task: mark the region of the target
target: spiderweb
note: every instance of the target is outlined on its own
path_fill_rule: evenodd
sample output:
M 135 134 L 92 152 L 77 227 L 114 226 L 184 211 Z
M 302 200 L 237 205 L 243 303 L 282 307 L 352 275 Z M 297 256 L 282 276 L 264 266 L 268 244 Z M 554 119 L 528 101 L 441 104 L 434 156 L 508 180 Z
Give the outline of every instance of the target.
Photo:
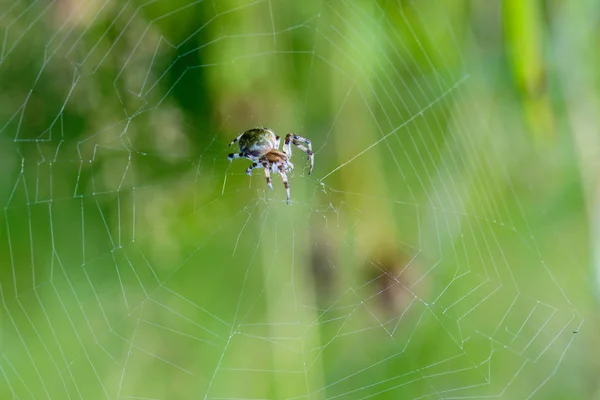
M 544 246 L 539 228 L 526 217 L 529 205 L 521 194 L 505 139 L 496 135 L 478 107 L 461 43 L 460 8 L 431 1 L 384 3 L 371 2 L 179 1 L 63 1 L 16 1 L 2 6 L 0 67 L 3 77 L 0 138 L 0 195 L 4 203 L 0 236 L 2 327 L 0 354 L 1 398 L 32 399 L 345 398 L 531 398 L 554 378 L 583 321 L 572 304 Z M 228 142 L 242 130 L 265 124 L 281 135 L 293 131 L 312 139 L 316 171 L 309 177 L 304 154 L 293 148 L 295 171 L 290 177 L 292 205 L 286 205 L 283 184 L 276 177 L 270 192 L 259 169 L 248 179 L 243 161 L 227 162 Z

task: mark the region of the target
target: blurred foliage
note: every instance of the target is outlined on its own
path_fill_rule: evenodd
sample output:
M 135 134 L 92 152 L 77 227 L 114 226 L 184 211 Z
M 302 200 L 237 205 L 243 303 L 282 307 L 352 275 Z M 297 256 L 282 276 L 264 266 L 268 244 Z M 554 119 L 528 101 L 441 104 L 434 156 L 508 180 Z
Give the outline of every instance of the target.
M 350 398 L 423 398 L 472 397 L 584 399 L 598 397 L 598 248 L 599 72 L 596 47 L 600 4 L 591 0 L 574 2 L 362 1 L 93 1 L 57 0 L 0 2 L 0 169 L 0 291 L 0 398 Z M 293 149 L 295 170 L 290 179 L 293 203 L 288 207 L 279 177 L 269 192 L 260 169 L 248 179 L 243 161 L 227 162 L 228 142 L 247 128 L 265 125 L 282 135 L 292 131 L 310 138 L 316 154 L 315 172 L 309 177 L 302 153 Z

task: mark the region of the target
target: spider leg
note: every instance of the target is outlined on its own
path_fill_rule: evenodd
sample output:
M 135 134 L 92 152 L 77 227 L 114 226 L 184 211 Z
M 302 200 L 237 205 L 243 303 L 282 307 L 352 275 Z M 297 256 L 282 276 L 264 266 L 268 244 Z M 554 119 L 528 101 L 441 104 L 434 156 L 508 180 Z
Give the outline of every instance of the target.
M 285 173 L 284 166 L 280 164 L 279 168 L 279 172 L 283 182 L 286 189 L 287 199 L 287 204 L 290 204 L 291 200 L 290 192 L 290 188 L 286 172 Z
M 230 142 L 229 147 L 235 143 L 243 136 L 245 132 L 243 132 Z
M 281 140 L 281 137 L 280 136 L 276 136 L 275 147 L 275 149 L 279 149 Z
M 260 168 L 264 168 L 266 180 L 267 184 L 271 190 L 273 189 L 268 162 L 264 161 L 258 161 L 260 162 L 255 162 L 248 167 L 246 171 L 247 175 L 251 176 L 252 172 L 253 169 Z
M 310 164 L 309 175 L 311 174 L 314 166 L 314 154 L 312 148 L 311 141 L 308 139 L 297 135 L 293 133 L 286 134 L 284 145 L 284 151 L 288 157 L 291 157 L 291 153 L 290 142 L 303 152 L 307 153 Z
M 292 157 L 290 143 L 292 134 L 287 134 L 285 138 L 283 149 L 284 153 L 288 156 L 288 159 Z
M 273 189 L 270 173 L 270 168 L 269 168 L 267 163 L 265 162 L 264 161 L 263 166 L 265 172 L 266 180 L 267 184 L 272 191 Z
M 247 158 L 247 155 L 243 153 L 233 153 L 228 155 L 228 158 L 230 162 L 234 159 L 241 158 Z
M 246 170 L 245 173 L 250 176 L 252 175 L 252 170 L 256 168 L 260 168 L 264 167 L 256 162 L 255 162 L 249 166 Z

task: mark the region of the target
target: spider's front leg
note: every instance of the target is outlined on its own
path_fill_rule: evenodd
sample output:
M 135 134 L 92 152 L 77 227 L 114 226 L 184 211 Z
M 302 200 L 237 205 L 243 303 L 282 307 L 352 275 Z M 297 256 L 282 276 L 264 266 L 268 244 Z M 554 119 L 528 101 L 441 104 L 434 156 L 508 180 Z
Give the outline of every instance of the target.
M 246 173 L 247 175 L 251 176 L 252 170 L 256 168 L 264 168 L 266 179 L 267 184 L 272 191 L 273 188 L 270 173 L 270 169 L 268 163 L 264 161 L 260 162 L 260 164 L 256 162 L 252 164 L 247 168 Z
M 311 174 L 314 166 L 314 154 L 312 150 L 312 146 L 310 140 L 304 137 L 297 135 L 293 133 L 286 134 L 284 145 L 284 152 L 291 158 L 291 153 L 290 142 L 296 146 L 299 149 L 307 154 L 310 161 L 309 175 Z
M 232 153 L 228 155 L 228 158 L 230 162 L 234 159 L 241 158 L 247 158 L 247 154 L 246 156 L 244 153 Z
M 232 140 L 228 146 L 230 147 L 231 146 L 235 143 L 243 136 L 245 132 L 243 132 L 234 139 Z
M 258 168 L 262 168 L 262 165 L 260 165 L 256 162 L 255 162 L 249 166 L 245 172 L 248 176 L 251 176 L 252 172 L 253 169 Z

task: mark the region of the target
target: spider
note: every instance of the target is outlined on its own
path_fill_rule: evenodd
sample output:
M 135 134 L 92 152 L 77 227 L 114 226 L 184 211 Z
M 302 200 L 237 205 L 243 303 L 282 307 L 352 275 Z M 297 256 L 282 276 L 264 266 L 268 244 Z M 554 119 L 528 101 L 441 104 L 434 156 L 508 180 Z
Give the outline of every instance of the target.
M 287 197 L 287 204 L 290 204 L 290 189 L 287 176 L 287 172 L 293 171 L 294 167 L 290 161 L 291 155 L 291 150 L 290 143 L 294 145 L 307 154 L 310 161 L 309 175 L 311 174 L 314 164 L 314 154 L 312 151 L 310 140 L 292 133 L 286 135 L 283 148 L 283 152 L 279 150 L 280 142 L 281 138 L 268 128 L 258 127 L 246 131 L 241 134 L 232 141 L 229 146 L 238 142 L 240 153 L 234 153 L 227 155 L 230 161 L 236 158 L 246 158 L 254 162 L 246 170 L 246 175 L 251 175 L 253 169 L 258 168 L 264 168 L 267 185 L 273 190 L 270 173 L 279 173 L 286 189 Z

